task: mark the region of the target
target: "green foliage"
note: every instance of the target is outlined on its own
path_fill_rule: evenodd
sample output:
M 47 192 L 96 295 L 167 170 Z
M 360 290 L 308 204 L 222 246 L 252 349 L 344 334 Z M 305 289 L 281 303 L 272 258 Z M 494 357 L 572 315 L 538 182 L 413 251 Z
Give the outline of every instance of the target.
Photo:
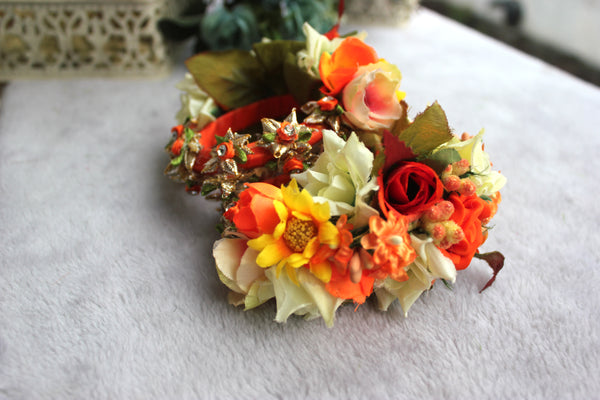
M 248 159 L 247 156 L 246 152 L 242 149 L 238 147 L 235 147 L 235 151 L 236 155 L 240 160 L 242 163 L 246 163 Z
M 183 160 L 184 154 L 183 150 L 177 157 L 172 159 L 170 162 L 171 165 L 174 166 L 178 166 Z
M 245 49 L 250 49 L 253 44 L 261 39 L 261 35 L 258 28 L 258 24 L 253 11 L 250 6 L 243 4 L 239 4 L 231 8 L 220 7 L 210 13 L 205 14 L 202 19 L 200 26 L 200 31 L 203 40 L 209 49 L 232 49 L 236 48 Z
M 197 51 L 205 50 L 250 49 L 254 43 L 258 42 L 264 37 L 276 40 L 303 40 L 302 25 L 307 22 L 320 33 L 328 32 L 336 22 L 337 14 L 337 1 L 333 0 L 229 0 L 223 5 L 215 7 L 206 5 L 213 5 L 215 1 L 211 1 L 197 1 L 180 16 L 175 18 L 164 18 L 158 21 L 158 28 L 168 40 L 181 41 L 195 36 L 197 40 L 196 47 Z
M 275 133 L 267 132 L 268 133 L 263 133 L 262 138 L 265 142 L 270 143 L 274 141 L 276 137 L 276 135 Z
M 213 184 L 209 183 L 204 183 L 201 188 L 201 195 L 204 196 L 205 196 L 217 189 L 218 189 L 218 185 Z
M 186 65 L 200 87 L 206 91 L 220 106 L 226 109 L 238 108 L 266 97 L 270 94 L 264 83 L 264 70 L 255 57 L 249 51 L 235 50 L 219 52 L 201 53 L 188 59 Z
M 404 142 L 417 155 L 425 155 L 429 153 L 438 146 L 448 141 L 453 137 L 451 133 L 445 113 L 439 104 L 436 102 L 430 106 L 422 113 L 417 116 L 411 125 L 400 131 L 396 128 L 393 133 L 400 140 Z
M 296 99 L 301 104 L 318 95 L 319 80 L 313 77 L 297 66 L 295 55 L 305 45 L 301 42 L 293 41 L 275 41 L 255 44 L 252 51 L 234 50 L 200 53 L 188 59 L 186 65 L 200 87 L 204 90 L 222 107 L 227 110 L 241 107 L 267 97 L 291 93 Z
M 301 142 L 307 142 L 312 136 L 312 131 L 310 130 L 301 130 L 298 137 L 298 141 Z
M 439 176 L 448 165 L 461 160 L 459 153 L 454 149 L 450 148 L 446 148 L 438 151 L 424 159 L 419 161 L 431 167 Z

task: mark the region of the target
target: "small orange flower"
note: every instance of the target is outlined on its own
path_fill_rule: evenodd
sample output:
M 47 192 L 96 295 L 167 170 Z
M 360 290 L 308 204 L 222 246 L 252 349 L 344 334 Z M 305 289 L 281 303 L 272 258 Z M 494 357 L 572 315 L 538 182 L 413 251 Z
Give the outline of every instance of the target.
M 376 63 L 378 59 L 376 51 L 356 37 L 347 37 L 331 55 L 325 52 L 322 54 L 319 65 L 319 70 L 324 86 L 321 90 L 324 93 L 331 96 L 337 95 L 352 79 L 360 66 Z
M 487 237 L 487 231 L 482 228 L 482 221 L 489 221 L 494 211 L 497 207 L 497 202 L 490 203 L 477 196 L 465 196 L 455 193 L 451 193 L 448 199 L 454 206 L 454 212 L 450 218 L 461 228 L 464 233 L 463 239 L 445 250 L 445 255 L 453 261 L 458 271 L 468 267 L 479 246 L 483 244 Z M 499 202 L 499 196 L 493 198 Z
M 238 231 L 252 239 L 257 237 L 266 232 L 272 232 L 280 221 L 274 206 L 274 200 L 282 200 L 281 192 L 279 188 L 270 184 L 261 182 L 246 184 L 247 188 L 241 193 L 238 201 L 224 213 L 224 217 L 234 223 Z
M 338 100 L 333 97 L 329 96 L 326 96 L 317 101 L 317 103 L 319 107 L 322 111 L 330 111 L 334 110 L 337 106 L 338 104 Z
M 347 266 L 353 254 L 353 250 L 349 246 L 352 244 L 353 238 L 351 231 L 353 228 L 352 224 L 347 223 L 348 217 L 346 214 L 342 214 L 336 223 L 336 227 L 340 234 L 340 241 L 338 249 L 331 259 L 336 268 L 341 272 L 345 273 L 347 269 Z
M 408 279 L 404 267 L 410 264 L 416 257 L 416 253 L 410 244 L 411 240 L 408 231 L 408 218 L 390 209 L 387 221 L 378 216 L 370 216 L 369 223 L 370 232 L 361 239 L 361 243 L 364 248 L 370 250 L 374 250 L 373 255 L 374 270 L 369 274 L 376 279 L 384 279 L 389 276 L 391 278 L 398 281 L 404 281 Z
M 229 142 L 222 142 L 217 148 L 217 153 L 219 158 L 223 160 L 232 159 L 235 155 L 235 149 L 233 143 Z

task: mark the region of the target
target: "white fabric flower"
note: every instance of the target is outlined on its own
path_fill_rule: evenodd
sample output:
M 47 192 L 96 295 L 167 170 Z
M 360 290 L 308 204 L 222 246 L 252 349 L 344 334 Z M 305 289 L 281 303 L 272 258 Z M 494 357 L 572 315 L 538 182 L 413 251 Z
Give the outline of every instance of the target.
M 379 305 L 382 310 L 386 310 L 395 299 L 398 299 L 401 306 L 406 316 L 410 308 L 425 290 L 429 289 L 433 280 L 440 278 L 451 282 L 455 282 L 456 276 L 456 270 L 452 261 L 443 255 L 439 249 L 433 243 L 431 237 L 423 238 L 411 234 L 411 244 L 417 254 L 416 259 L 406 268 L 409 279 L 407 281 L 399 282 L 392 279 L 388 278 L 378 284 L 375 290 Z
M 265 277 L 265 270 L 256 264 L 257 251 L 247 247 L 247 241 L 243 239 L 235 239 L 225 238 L 215 241 L 213 248 L 213 256 L 215 260 L 218 274 L 220 279 L 232 292 L 229 297 L 230 302 L 235 305 L 245 304 L 245 309 L 250 309 L 258 306 L 275 296 L 272 283 Z
M 275 320 L 282 323 L 287 321 L 288 317 L 293 314 L 304 316 L 307 319 L 322 317 L 328 327 L 333 326 L 335 312 L 345 299 L 333 297 L 326 289 L 324 283 L 317 278 L 306 268 L 295 269 L 297 284 L 292 281 L 284 270 L 277 276 L 276 266 L 264 269 L 257 265 L 256 260 L 258 252 L 248 247 L 245 239 L 224 238 L 216 241 L 213 247 L 213 252 L 220 280 L 232 291 L 229 297 L 230 302 L 235 305 L 244 305 L 246 310 L 254 308 L 275 297 L 277 304 L 277 312 Z
M 332 296 L 326 289 L 324 283 L 317 278 L 306 268 L 299 268 L 295 270 L 298 284 L 295 284 L 288 276 L 284 269 L 277 277 L 276 267 L 270 267 L 265 272 L 268 279 L 272 282 L 277 304 L 277 312 L 275 320 L 281 323 L 286 322 L 288 317 L 293 314 L 302 315 L 307 319 L 311 319 L 321 316 L 328 327 L 332 327 L 336 310 L 345 300 Z
M 214 115 L 218 111 L 218 107 L 212 98 L 197 85 L 193 77 L 190 73 L 186 73 L 183 80 L 176 84 L 176 88 L 184 92 L 180 95 L 181 104 L 181 108 L 176 115 L 176 119 L 181 125 L 188 118 L 196 119 L 199 127 L 203 127 L 215 119 Z
M 346 142 L 331 130 L 323 130 L 323 152 L 311 168 L 299 174 L 292 175 L 302 187 L 308 191 L 316 202 L 329 202 L 331 216 L 337 216 L 345 214 L 349 216 L 349 222 L 356 227 L 367 226 L 369 217 L 373 215 L 378 215 L 377 211 L 366 203 L 367 198 L 378 188 L 376 180 L 371 177 L 374 157 L 370 150 L 360 141 L 355 133 L 351 134 Z

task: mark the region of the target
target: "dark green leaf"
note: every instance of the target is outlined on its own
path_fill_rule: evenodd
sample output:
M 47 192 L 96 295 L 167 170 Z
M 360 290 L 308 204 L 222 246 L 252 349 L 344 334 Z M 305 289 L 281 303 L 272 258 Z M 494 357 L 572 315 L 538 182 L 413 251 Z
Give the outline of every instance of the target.
M 305 142 L 309 140 L 312 136 L 312 131 L 307 129 L 306 130 L 302 129 L 304 130 L 301 130 L 298 137 L 298 141 L 301 142 Z
M 205 183 L 204 183 L 201 188 L 201 195 L 204 196 L 205 196 L 218 188 L 218 186 L 213 184 Z
M 447 288 L 450 290 L 453 290 L 453 287 L 451 283 L 444 279 L 441 279 L 441 280 L 446 287 Z
M 320 96 L 319 87 L 322 85 L 320 80 L 312 76 L 306 71 L 298 66 L 297 64 L 295 55 L 288 54 L 283 67 L 283 76 L 288 90 L 299 104 L 304 104 L 310 100 L 319 98 Z
M 267 83 L 275 95 L 282 95 L 288 92 L 287 86 L 284 77 L 284 64 L 287 57 L 291 55 L 295 60 L 295 54 L 305 46 L 304 42 L 279 40 L 275 41 L 258 43 L 254 44 L 253 49 L 256 55 L 257 60 L 262 66 L 268 79 Z
M 250 8 L 246 5 L 242 4 L 238 4 L 231 9 L 224 7 L 219 7 L 204 15 L 201 24 L 202 39 L 208 46 L 211 50 L 220 50 L 238 48 L 249 50 L 252 44 L 261 39 L 256 19 Z
M 188 16 L 184 16 L 175 18 L 163 18 L 157 21 L 158 30 L 163 34 L 166 39 L 176 41 L 182 41 L 191 37 L 197 33 L 202 19 L 202 15 L 192 15 Z
M 259 62 L 262 64 L 266 71 L 270 73 L 274 71 L 281 70 L 287 58 L 288 54 L 294 55 L 305 47 L 305 43 L 300 41 L 282 40 L 278 40 L 279 41 L 263 42 L 254 44 L 253 49 Z

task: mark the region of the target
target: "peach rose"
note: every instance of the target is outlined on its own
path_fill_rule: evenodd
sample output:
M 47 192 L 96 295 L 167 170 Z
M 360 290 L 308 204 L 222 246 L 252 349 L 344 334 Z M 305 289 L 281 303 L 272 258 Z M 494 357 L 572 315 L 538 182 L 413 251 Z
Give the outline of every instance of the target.
M 343 105 L 346 111 L 344 115 L 350 123 L 361 129 L 368 130 L 375 130 L 390 129 L 395 121 L 399 119 L 404 111 L 400 104 L 400 100 L 404 95 L 399 89 L 401 78 L 401 73 L 396 67 L 384 61 L 359 67 L 353 78 L 346 86 L 343 91 Z

